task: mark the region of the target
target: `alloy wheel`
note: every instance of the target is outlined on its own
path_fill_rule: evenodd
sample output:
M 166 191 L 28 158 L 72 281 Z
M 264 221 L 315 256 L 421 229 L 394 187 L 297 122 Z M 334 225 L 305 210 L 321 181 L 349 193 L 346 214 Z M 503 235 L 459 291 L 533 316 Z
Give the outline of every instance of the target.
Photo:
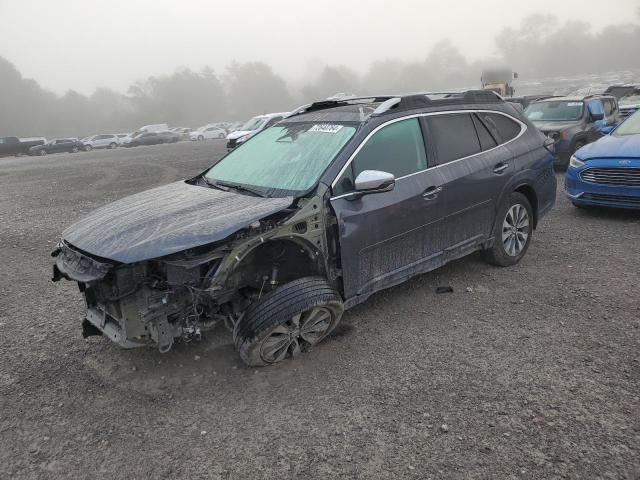
M 514 203 L 508 211 L 503 222 L 502 235 L 502 239 L 504 250 L 509 256 L 516 257 L 522 252 L 528 240 L 530 224 L 529 219 L 529 215 L 524 205 Z
M 262 342 L 260 349 L 260 356 L 265 363 L 276 363 L 281 361 L 290 353 L 294 358 L 303 350 L 307 349 L 321 340 L 334 325 L 334 312 L 328 308 L 319 306 L 295 315 L 287 322 L 274 328 L 271 332 Z

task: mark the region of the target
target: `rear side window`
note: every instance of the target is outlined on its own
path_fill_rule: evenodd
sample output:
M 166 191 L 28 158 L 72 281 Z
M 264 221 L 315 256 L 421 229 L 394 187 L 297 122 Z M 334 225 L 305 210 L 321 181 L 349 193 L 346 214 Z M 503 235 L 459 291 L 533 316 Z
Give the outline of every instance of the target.
M 491 134 L 485 125 L 479 119 L 476 115 L 472 115 L 473 120 L 478 136 L 482 150 L 485 151 L 493 148 L 497 146 L 497 142 Z
M 603 100 L 604 107 L 604 111 L 606 116 L 610 116 L 616 113 L 617 110 L 616 105 L 614 100 L 608 98 Z
M 519 135 L 521 131 L 521 125 L 508 117 L 497 113 L 485 112 L 478 112 L 478 115 L 493 135 L 501 143 L 508 142 Z
M 480 152 L 481 150 L 480 144 L 471 115 L 467 113 L 454 114 L 434 115 L 428 117 L 428 122 L 431 140 L 433 141 L 436 154 L 436 161 L 439 166 Z

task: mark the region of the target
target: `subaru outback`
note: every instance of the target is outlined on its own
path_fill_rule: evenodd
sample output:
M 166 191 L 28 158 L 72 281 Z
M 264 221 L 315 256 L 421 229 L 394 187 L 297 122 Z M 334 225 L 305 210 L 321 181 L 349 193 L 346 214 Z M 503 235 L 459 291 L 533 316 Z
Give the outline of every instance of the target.
M 221 321 L 233 332 L 233 340 L 243 362 L 255 366 L 274 364 L 315 346 L 335 328 L 346 309 L 362 302 L 374 293 L 478 250 L 493 265 L 508 266 L 519 262 L 526 253 L 539 219 L 554 205 L 556 192 L 553 158 L 543 136 L 516 107 L 489 91 L 471 91 L 456 94 L 371 97 L 317 102 L 301 108 L 231 152 L 198 176 L 140 193 L 101 207 L 66 230 L 54 253 L 53 281 L 63 278 L 77 282 L 87 304 L 82 335 L 103 335 L 124 348 L 155 344 L 164 353 L 177 341 L 194 339 Z

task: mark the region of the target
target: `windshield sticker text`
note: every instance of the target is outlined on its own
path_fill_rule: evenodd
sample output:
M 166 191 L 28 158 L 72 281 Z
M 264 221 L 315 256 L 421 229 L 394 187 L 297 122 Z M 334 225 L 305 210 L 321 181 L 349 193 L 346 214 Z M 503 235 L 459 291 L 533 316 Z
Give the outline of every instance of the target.
M 330 133 L 334 134 L 341 130 L 343 127 L 342 125 L 328 124 L 315 124 L 307 131 L 310 132 Z

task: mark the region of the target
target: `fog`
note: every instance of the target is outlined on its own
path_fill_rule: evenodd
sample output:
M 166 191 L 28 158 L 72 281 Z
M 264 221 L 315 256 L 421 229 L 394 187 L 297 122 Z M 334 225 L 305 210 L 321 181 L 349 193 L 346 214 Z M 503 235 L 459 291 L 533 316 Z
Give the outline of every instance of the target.
M 339 92 L 390 93 L 478 87 L 481 70 L 489 64 L 508 65 L 524 79 L 640 69 L 640 9 L 638 1 L 620 0 L 605 9 L 601 2 L 540 0 L 535 2 L 472 1 L 449 4 L 419 0 L 397 0 L 300 2 L 289 0 L 231 2 L 175 1 L 52 2 L 23 0 L 16 2 L 0 0 L 0 87 L 0 135 L 81 135 L 103 131 L 126 132 L 144 123 L 168 122 L 174 125 L 197 126 L 210 121 L 244 119 L 258 113 L 287 110 L 299 104 Z

